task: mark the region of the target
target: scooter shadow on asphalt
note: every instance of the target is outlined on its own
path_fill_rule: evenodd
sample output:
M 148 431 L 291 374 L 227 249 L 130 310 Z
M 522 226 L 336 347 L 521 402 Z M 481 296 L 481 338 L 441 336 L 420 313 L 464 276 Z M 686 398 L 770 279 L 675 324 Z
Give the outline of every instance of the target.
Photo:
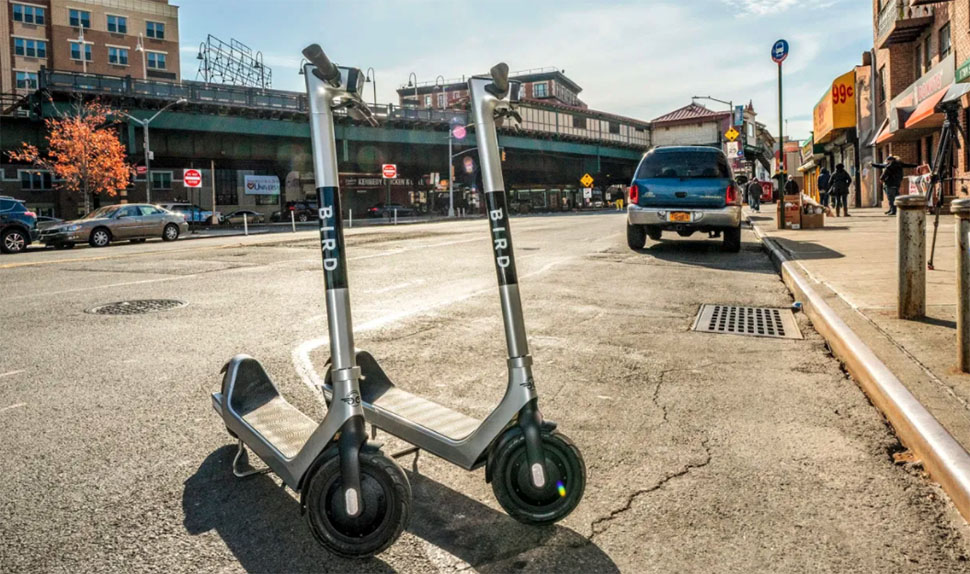
M 194 474 L 185 481 L 182 502 L 185 528 L 190 535 L 199 535 L 214 529 L 247 572 L 395 572 L 391 566 L 378 558 L 362 561 L 346 560 L 329 554 L 314 541 L 293 497 L 266 474 L 239 479 L 233 476 L 230 466 L 237 447 L 228 445 L 216 450 L 205 459 Z M 586 538 L 572 530 L 558 525 L 538 527 L 521 524 L 508 516 L 441 484 L 414 472 L 407 471 L 413 492 L 412 513 L 408 532 L 439 548 L 484 573 L 517 570 L 541 572 L 619 572 L 618 568 L 604 552 Z

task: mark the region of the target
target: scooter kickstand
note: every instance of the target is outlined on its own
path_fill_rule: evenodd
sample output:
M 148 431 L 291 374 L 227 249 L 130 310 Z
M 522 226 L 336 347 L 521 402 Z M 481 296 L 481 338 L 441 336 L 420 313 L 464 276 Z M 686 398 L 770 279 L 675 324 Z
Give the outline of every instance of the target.
M 397 459 L 408 455 L 413 453 L 415 456 L 412 463 L 412 472 L 417 473 L 417 468 L 418 460 L 420 456 L 421 449 L 415 446 L 411 446 L 413 447 L 406 448 L 400 451 L 394 453 L 390 455 L 392 459 Z
M 246 449 L 242 440 L 238 440 L 238 445 L 237 452 L 232 462 L 232 473 L 238 478 L 242 478 L 254 475 L 268 473 L 270 469 L 269 468 L 255 469 L 251 467 L 247 470 L 239 470 L 239 462 L 243 455 L 246 454 Z

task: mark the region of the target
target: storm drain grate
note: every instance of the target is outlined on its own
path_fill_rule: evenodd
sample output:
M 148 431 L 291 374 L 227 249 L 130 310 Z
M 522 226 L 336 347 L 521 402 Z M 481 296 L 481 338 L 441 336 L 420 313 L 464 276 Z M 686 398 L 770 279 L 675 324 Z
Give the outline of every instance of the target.
M 701 308 L 694 323 L 692 330 L 702 332 L 719 333 L 778 338 L 801 339 L 802 335 L 799 330 L 792 311 L 787 309 L 737 306 L 705 304 Z
M 184 301 L 168 299 L 151 299 L 147 300 L 136 300 L 115 302 L 88 309 L 88 313 L 104 315 L 130 315 L 143 314 L 174 309 L 188 305 Z

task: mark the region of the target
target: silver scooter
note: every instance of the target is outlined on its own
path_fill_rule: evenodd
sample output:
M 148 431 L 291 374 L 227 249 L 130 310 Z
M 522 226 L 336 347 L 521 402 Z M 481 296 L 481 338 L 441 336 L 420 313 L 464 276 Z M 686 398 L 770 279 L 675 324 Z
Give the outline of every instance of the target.
M 348 557 L 368 557 L 385 550 L 400 536 L 410 518 L 411 488 L 403 470 L 374 444 L 368 444 L 359 385 L 361 370 L 355 363 L 341 217 L 333 110 L 344 108 L 353 118 L 377 124 L 360 95 L 365 77 L 359 69 L 333 66 L 319 46 L 314 44 L 302 51 L 309 62 L 303 68 L 308 93 L 314 165 L 319 206 L 319 219 L 332 363 L 328 377 L 331 395 L 339 399 L 330 403 L 326 415 L 319 424 L 286 401 L 258 361 L 246 355 L 235 356 L 225 365 L 221 391 L 212 395 L 212 406 L 221 416 L 230 435 L 238 439 L 238 450 L 233 463 L 233 473 L 241 477 L 261 471 L 240 468 L 247 446 L 290 487 L 301 494 L 301 508 L 316 539 L 331 552 Z
M 498 142 L 496 123 L 517 115 L 510 104 L 518 98 L 519 82 L 508 82 L 508 66 L 503 63 L 491 68 L 490 77 L 472 76 L 468 85 L 478 147 L 508 352 L 508 385 L 502 400 L 483 422 L 411 393 L 393 384 L 372 355 L 358 350 L 352 363 L 347 362 L 354 344 L 346 289 L 333 300 L 328 296 L 330 334 L 334 365 L 356 364 L 360 371 L 360 400 L 368 423 L 382 430 L 414 446 L 392 456 L 425 450 L 470 471 L 485 466 L 485 477 L 502 507 L 514 518 L 528 524 L 548 524 L 564 518 L 579 504 L 585 489 L 586 469 L 580 452 L 567 437 L 555 431 L 555 424 L 542 418 L 539 411 L 518 286 Z M 344 397 L 336 367 L 325 377 L 323 392 L 328 399 Z M 331 265 L 343 271 L 346 254 L 340 249 L 331 252 Z

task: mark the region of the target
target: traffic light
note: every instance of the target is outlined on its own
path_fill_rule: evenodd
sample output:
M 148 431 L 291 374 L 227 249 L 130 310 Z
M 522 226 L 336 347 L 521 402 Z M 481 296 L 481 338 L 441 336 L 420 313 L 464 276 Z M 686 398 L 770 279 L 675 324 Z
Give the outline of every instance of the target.
M 506 152 L 503 148 L 501 151 L 501 161 L 504 162 L 506 161 Z

